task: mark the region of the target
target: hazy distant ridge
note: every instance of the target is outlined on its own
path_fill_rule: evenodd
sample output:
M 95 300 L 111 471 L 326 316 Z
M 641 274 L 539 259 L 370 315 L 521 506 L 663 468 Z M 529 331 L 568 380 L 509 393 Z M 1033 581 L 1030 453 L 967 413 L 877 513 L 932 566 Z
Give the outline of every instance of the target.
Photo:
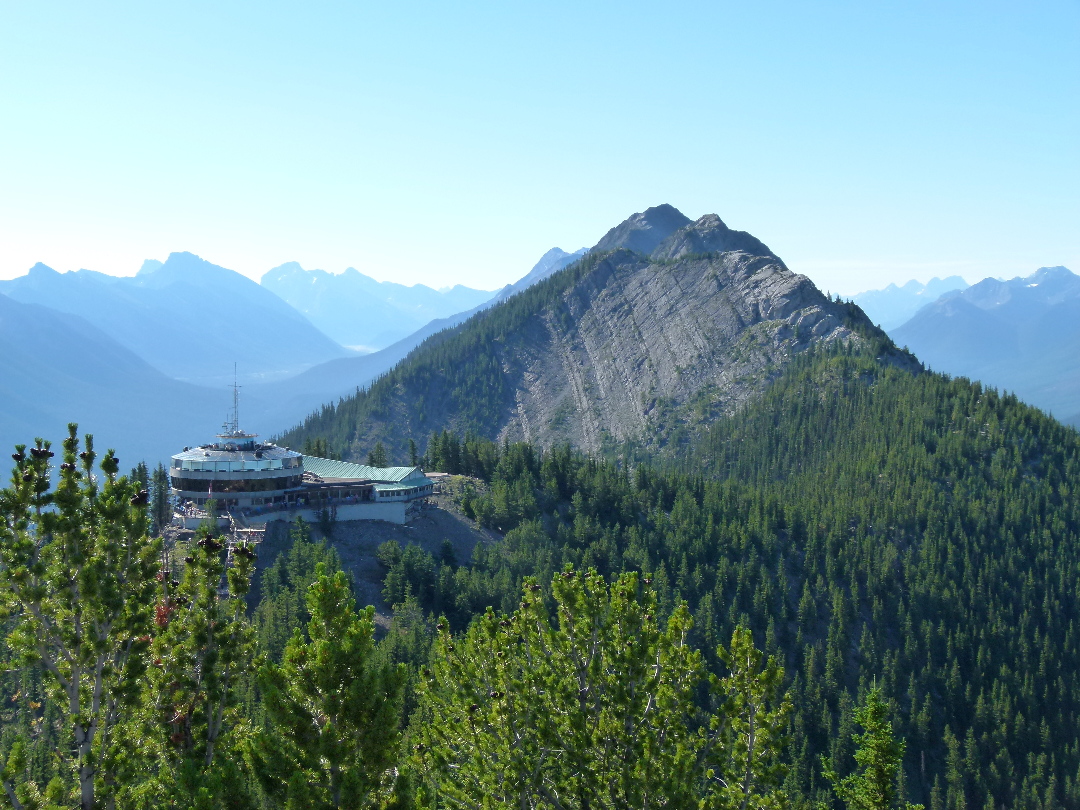
M 934 278 L 924 284 L 913 279 L 903 285 L 889 284 L 885 289 L 865 291 L 853 297 L 853 301 L 858 304 L 872 321 L 887 331 L 900 326 L 912 317 L 923 307 L 934 302 L 940 296 L 951 291 L 966 289 L 969 285 L 962 277 L 953 275 L 944 279 Z
M 316 328 L 307 319 L 279 297 L 243 275 L 210 263 L 188 252 L 172 253 L 164 263 L 148 262 L 135 277 L 115 277 L 88 270 L 60 273 L 39 263 L 24 276 L 0 283 L 0 291 L 20 302 L 37 304 L 84 318 L 168 377 L 217 384 L 231 381 L 234 361 L 244 379 L 285 377 L 321 362 L 344 355 L 348 352 Z
M 290 262 L 272 269 L 262 276 L 261 284 L 301 312 L 325 333 L 342 345 L 372 351 L 386 347 L 407 336 L 431 321 L 471 309 L 492 298 L 495 293 L 457 285 L 445 290 L 436 290 L 422 284 L 409 285 L 390 281 L 379 282 L 350 267 L 342 274 L 334 274 L 318 269 L 306 270 L 297 262 Z
M 889 332 L 898 345 L 906 345 L 931 368 L 956 376 L 965 376 L 1015 393 L 1022 399 L 1068 421 L 1080 421 L 1080 278 L 1063 266 L 1041 268 L 1030 276 L 1006 280 L 986 279 L 962 291 L 948 293 L 920 311 L 906 323 Z
M 35 304 L 24 304 L 0 294 L 0 420 L 0 446 L 8 451 L 16 443 L 31 443 L 37 436 L 59 443 L 66 434 L 67 422 L 79 422 L 83 430 L 95 434 L 99 449 L 116 448 L 125 466 L 144 459 L 153 464 L 185 445 L 210 438 L 225 417 L 230 398 L 224 388 L 215 391 L 170 379 L 85 319 Z M 205 427 L 198 433 L 191 429 L 201 423 Z

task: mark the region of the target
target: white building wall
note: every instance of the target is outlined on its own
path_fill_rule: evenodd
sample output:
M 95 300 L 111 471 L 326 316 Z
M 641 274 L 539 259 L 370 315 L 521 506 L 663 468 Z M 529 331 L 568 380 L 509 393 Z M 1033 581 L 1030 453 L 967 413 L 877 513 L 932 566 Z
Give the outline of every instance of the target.
M 375 503 L 366 503 L 339 505 L 336 509 L 336 520 L 341 521 L 368 520 L 380 520 L 400 524 L 406 524 L 406 506 L 405 502 Z M 262 526 L 275 520 L 293 521 L 298 517 L 309 523 L 318 523 L 320 510 L 309 508 L 275 510 L 266 514 L 247 516 L 246 523 L 251 526 Z

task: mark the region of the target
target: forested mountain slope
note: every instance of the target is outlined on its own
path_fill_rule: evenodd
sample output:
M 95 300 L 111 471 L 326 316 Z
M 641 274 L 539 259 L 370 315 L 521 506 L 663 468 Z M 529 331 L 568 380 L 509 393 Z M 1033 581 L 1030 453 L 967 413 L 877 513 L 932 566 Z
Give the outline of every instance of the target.
M 544 254 L 531 271 L 512 285 L 507 285 L 491 298 L 470 309 L 428 322 L 411 334 L 386 347 L 372 353 L 326 361 L 288 379 L 247 386 L 244 399 L 254 394 L 254 407 L 245 408 L 260 420 L 260 424 L 268 426 L 296 424 L 323 403 L 333 403 L 365 388 L 396 365 L 426 339 L 440 332 L 460 325 L 479 312 L 524 290 L 579 258 L 585 251 L 569 254 L 558 248 L 553 248 Z M 363 311 L 355 310 L 352 318 L 363 320 Z
M 410 437 L 423 445 L 428 435 L 443 428 L 547 446 L 567 442 L 589 453 L 644 439 L 656 445 L 681 440 L 696 428 L 759 393 L 795 354 L 821 342 L 878 340 L 882 336 L 856 307 L 828 300 L 807 278 L 792 273 L 765 245 L 749 234 L 730 229 L 714 214 L 691 222 L 669 205 L 637 214 L 610 231 L 586 257 L 521 294 L 428 341 L 366 391 L 323 410 L 282 438 L 297 445 L 309 436 L 322 436 L 347 457 L 362 457 L 379 439 L 400 458 Z
M 757 643 L 783 656 L 794 710 L 790 786 L 793 806 L 809 807 L 824 797 L 819 754 L 850 763 L 853 706 L 875 681 L 892 701 L 892 716 L 907 743 L 905 790 L 932 810 L 966 808 L 1080 808 L 1080 613 L 1076 579 L 1080 564 L 1080 435 L 1031 407 L 971 382 L 884 365 L 872 353 L 835 343 L 797 357 L 767 391 L 738 414 L 718 420 L 685 463 L 685 471 L 664 473 L 589 459 L 560 448 L 550 452 L 441 435 L 431 444 L 428 462 L 435 467 L 480 476 L 488 485 L 462 502 L 485 525 L 502 528 L 505 539 L 477 549 L 471 565 L 411 583 L 427 605 L 463 625 L 487 604 L 513 610 L 521 577 L 534 573 L 544 582 L 565 564 L 598 567 L 605 575 L 627 570 L 652 571 L 665 610 L 685 598 L 695 616 L 695 641 L 709 656 L 740 621 L 753 627 Z
M 425 449 L 427 467 L 476 476 L 485 484 L 462 496 L 461 507 L 504 538 L 478 547 L 470 564 L 453 569 L 433 561 L 387 575 L 460 628 L 489 605 L 512 611 L 522 576 L 536 575 L 542 583 L 567 563 L 612 575 L 625 570 L 652 571 L 665 611 L 684 598 L 695 616 L 695 641 L 709 656 L 739 622 L 751 625 L 758 643 L 784 657 L 794 712 L 789 789 L 795 806 L 807 808 L 826 798 L 819 755 L 850 763 L 853 707 L 875 682 L 884 688 L 907 745 L 905 791 L 930 809 L 1080 807 L 1080 605 L 1075 579 L 1080 568 L 1080 436 L 1037 410 L 976 383 L 928 372 L 869 323 L 859 308 L 832 303 L 768 252 L 708 216 L 658 239 L 649 211 L 614 233 L 652 248 L 649 257 L 620 246 L 598 251 L 533 289 L 452 332 L 437 335 L 367 392 L 309 421 L 290 441 L 320 436 L 355 454 L 379 438 L 391 446 L 446 424 L 460 432 L 436 434 Z M 561 424 L 533 404 L 546 396 L 567 403 Z M 631 454 L 632 464 L 596 459 L 596 449 Z

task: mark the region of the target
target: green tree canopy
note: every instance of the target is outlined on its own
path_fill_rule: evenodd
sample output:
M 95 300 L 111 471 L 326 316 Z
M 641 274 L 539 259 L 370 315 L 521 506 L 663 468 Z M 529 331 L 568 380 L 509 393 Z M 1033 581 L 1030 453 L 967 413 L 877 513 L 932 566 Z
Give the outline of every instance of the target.
M 650 578 L 624 573 L 611 584 L 593 570 L 581 574 L 569 569 L 555 576 L 551 588 L 557 621 L 553 624 L 539 584 L 528 578 L 518 611 L 500 618 L 490 609 L 457 638 L 441 624 L 432 668 L 421 687 L 420 706 L 413 720 L 414 765 L 420 772 L 424 797 L 439 806 L 464 807 L 511 806 L 537 808 L 655 808 L 696 806 L 703 795 L 711 807 L 736 807 L 732 796 L 777 795 L 757 782 L 771 779 L 777 737 L 764 733 L 750 744 L 751 756 L 735 752 L 724 760 L 740 763 L 738 785 L 724 791 L 711 762 L 718 747 L 741 735 L 753 710 L 731 724 L 696 716 L 694 694 L 703 676 L 701 656 L 687 641 L 691 623 L 685 605 L 676 608 L 666 623 L 660 621 Z M 723 693 L 760 677 L 756 661 L 745 649 L 746 636 L 738 636 L 733 645 L 740 663 L 756 668 L 753 675 L 738 674 L 723 683 Z M 766 716 L 781 717 L 759 703 L 777 677 L 769 671 L 762 689 L 741 703 L 728 694 L 731 705 L 756 705 Z M 750 766 L 745 782 L 742 763 Z
M 125 743 L 116 736 L 118 725 L 138 700 L 152 636 L 159 543 L 148 536 L 147 491 L 118 474 L 119 462 L 110 449 L 100 463 L 103 481 L 95 477 L 93 439 L 87 434 L 82 452 L 75 423 L 64 442 L 58 485 L 53 489 L 50 444 L 40 439 L 29 450 L 18 444 L 10 487 L 0 492 L 0 605 L 11 620 L 8 647 L 25 664 L 41 667 L 49 674 L 50 698 L 71 735 L 73 748 L 56 752 L 62 759 L 71 756 L 72 792 L 82 809 L 90 810 L 113 794 L 118 757 Z M 21 747 L 15 748 L 4 774 L 5 793 L 14 807 L 36 803 L 37 786 L 26 782 L 20 765 Z
M 298 630 L 286 646 L 282 664 L 266 663 L 258 673 L 269 725 L 255 736 L 246 755 L 267 793 L 278 806 L 293 808 L 366 808 L 376 794 L 387 788 L 396 758 L 404 669 L 374 655 L 374 608 L 357 611 L 344 571 L 328 574 L 325 565 L 319 563 L 316 579 L 306 595 L 311 617 L 304 634 Z
M 857 771 L 843 778 L 839 776 L 835 765 L 827 757 L 822 758 L 824 775 L 832 785 L 837 796 L 849 810 L 892 810 L 898 806 L 907 810 L 922 810 L 922 805 L 911 805 L 898 794 L 900 770 L 906 743 L 894 736 L 891 722 L 888 717 L 888 705 L 876 685 L 869 692 L 864 703 L 855 710 L 854 719 L 864 730 L 852 736 L 856 745 L 855 758 Z

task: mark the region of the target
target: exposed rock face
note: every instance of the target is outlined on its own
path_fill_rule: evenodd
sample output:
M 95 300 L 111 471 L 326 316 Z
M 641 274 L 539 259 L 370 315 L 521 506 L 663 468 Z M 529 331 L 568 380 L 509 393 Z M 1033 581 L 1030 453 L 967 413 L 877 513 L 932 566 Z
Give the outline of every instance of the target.
M 611 254 L 589 276 L 563 296 L 570 322 L 551 311 L 536 315 L 515 354 L 520 376 L 515 409 L 507 415 L 499 435 L 549 446 L 564 441 L 593 453 L 608 443 L 636 439 L 674 428 L 668 421 L 684 421 L 733 408 L 764 387 L 789 356 L 815 342 L 856 338 L 844 324 L 849 311 L 826 298 L 807 278 L 792 273 L 753 236 L 727 229 L 717 216 L 707 216 L 665 239 L 651 259 L 622 249 Z M 703 256 L 711 247 L 740 244 L 754 251 L 737 250 Z
M 378 439 L 400 456 L 410 436 L 422 443 L 434 431 L 446 429 L 496 438 L 523 439 L 547 448 L 565 442 L 594 453 L 629 440 L 656 446 L 688 440 L 696 428 L 735 408 L 765 388 L 795 354 L 819 343 L 885 338 L 854 305 L 832 302 L 805 277 L 792 273 L 765 245 L 749 234 L 729 229 L 715 214 L 691 222 L 671 206 L 661 206 L 633 216 L 609 232 L 586 257 L 529 290 L 477 315 L 451 332 L 435 335 L 368 391 L 312 418 L 285 438 L 295 444 L 316 435 L 335 437 L 346 452 L 362 457 Z M 918 363 L 897 352 L 896 362 Z
M 779 264 L 783 265 L 767 246 L 750 234 L 743 231 L 731 230 L 716 214 L 709 214 L 675 232 L 656 248 L 652 253 L 653 258 L 664 260 L 673 260 L 692 254 L 711 252 L 719 253 L 736 251 L 758 256 L 772 257 Z
M 620 248 L 624 248 L 647 255 L 652 253 L 661 243 L 680 229 L 690 224 L 691 220 L 669 204 L 664 204 L 633 215 L 609 231 L 594 247 L 594 251 L 604 252 Z

